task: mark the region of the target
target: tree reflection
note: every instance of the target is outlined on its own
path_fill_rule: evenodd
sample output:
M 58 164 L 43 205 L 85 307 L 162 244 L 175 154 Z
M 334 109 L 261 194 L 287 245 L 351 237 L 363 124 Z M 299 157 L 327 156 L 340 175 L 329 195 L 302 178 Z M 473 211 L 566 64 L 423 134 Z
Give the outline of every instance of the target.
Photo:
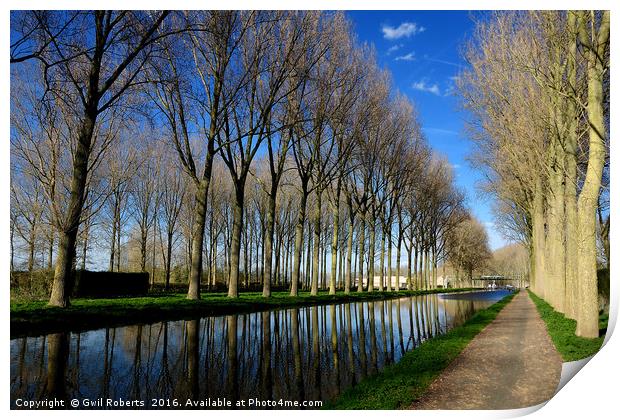
M 340 387 L 340 379 L 339 375 L 340 369 L 339 360 L 340 360 L 338 344 L 337 323 L 336 309 L 336 305 L 330 305 L 331 329 L 331 341 L 333 368 L 332 373 L 334 377 L 334 385 L 338 390 Z
M 199 390 L 200 386 L 199 377 L 199 361 L 200 357 L 199 344 L 199 332 L 200 320 L 191 320 L 186 322 L 187 346 L 188 363 L 187 372 L 187 380 L 189 385 L 191 398 L 194 399 L 198 399 L 200 394 Z
M 294 368 L 294 390 L 293 394 L 296 399 L 300 401 L 304 398 L 303 380 L 302 373 L 302 364 L 299 328 L 299 310 L 296 308 L 291 310 L 291 331 L 293 352 Z
M 361 302 L 266 312 L 244 315 L 231 315 L 184 321 L 169 321 L 151 325 L 106 329 L 71 335 L 67 333 L 11 341 L 11 359 L 15 366 L 11 371 L 11 399 L 49 397 L 66 398 L 135 398 L 145 400 L 152 398 L 199 399 L 225 397 L 232 401 L 257 397 L 266 400 L 332 399 L 363 378 L 398 360 L 422 341 L 466 321 L 473 312 L 493 303 L 423 295 L 417 297 L 375 302 Z
M 239 388 L 237 370 L 238 365 L 237 360 L 237 315 L 230 315 L 226 317 L 228 346 L 227 347 L 227 375 L 226 377 L 227 393 L 230 397 L 232 401 L 238 400 L 238 390 Z
M 271 338 L 271 321 L 270 312 L 262 312 L 262 323 L 261 327 L 262 333 L 262 348 L 261 367 L 262 365 L 261 374 L 261 386 L 263 399 L 270 400 L 272 397 L 273 390 L 272 389 L 273 385 L 272 381 L 271 364 L 272 345 Z
M 46 398 L 51 399 L 55 398 L 66 402 L 68 398 L 67 394 L 66 379 L 67 364 L 69 353 L 69 333 L 56 333 L 47 336 L 48 347 L 47 368 L 47 379 L 45 391 Z

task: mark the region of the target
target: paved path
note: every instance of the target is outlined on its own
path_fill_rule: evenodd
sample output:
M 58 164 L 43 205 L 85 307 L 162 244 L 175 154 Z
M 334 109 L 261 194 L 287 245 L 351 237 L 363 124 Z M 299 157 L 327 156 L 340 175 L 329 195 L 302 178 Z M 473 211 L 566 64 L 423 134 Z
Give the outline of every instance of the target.
M 526 291 L 521 291 L 498 315 L 495 320 L 473 339 L 464 350 L 432 384 L 424 395 L 411 406 L 412 409 L 511 409 L 531 406 L 544 402 L 552 397 L 559 381 L 562 365 L 562 360 L 552 343 L 544 324 Z

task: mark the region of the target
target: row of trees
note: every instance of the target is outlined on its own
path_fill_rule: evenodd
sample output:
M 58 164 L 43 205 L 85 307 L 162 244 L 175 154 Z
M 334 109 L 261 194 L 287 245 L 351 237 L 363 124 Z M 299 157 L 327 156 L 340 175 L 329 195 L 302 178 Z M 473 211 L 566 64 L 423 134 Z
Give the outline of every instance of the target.
M 478 147 L 475 159 L 485 169 L 488 176 L 487 190 L 497 198 L 498 222 L 527 244 L 530 253 L 530 279 L 533 290 L 552 304 L 554 308 L 577 321 L 577 334 L 586 337 L 598 337 L 597 237 L 601 237 L 608 262 L 608 237 L 609 215 L 605 219 L 607 190 L 606 183 L 609 160 L 609 11 L 546 11 L 497 13 L 477 25 L 476 35 L 465 55 L 472 67 L 461 77 L 459 89 L 465 106 L 471 113 L 471 134 Z
M 77 250 L 81 246 L 81 264 L 85 266 L 90 248 L 109 250 L 109 269 L 121 270 L 122 239 L 130 231 L 139 250 L 139 269 L 164 265 L 167 285 L 175 253 L 187 257 L 190 299 L 199 299 L 205 264 L 210 282 L 215 282 L 219 264 L 230 297 L 237 297 L 239 284 L 254 277 L 263 284 L 263 294 L 269 297 L 271 284 L 287 284 L 296 296 L 300 285 L 317 294 L 320 274 L 329 291 L 359 289 L 373 290 L 375 276 L 379 274 L 381 290 L 401 287 L 391 279 L 401 275 L 401 250 L 406 251 L 408 288 L 432 287 L 436 283 L 438 262 L 447 258 L 449 233 L 469 217 L 463 206 L 463 195 L 454 188 L 450 164 L 432 153 L 424 139 L 412 104 L 392 88 L 388 74 L 377 66 L 372 48 L 357 43 L 342 13 L 303 12 L 209 11 L 177 12 L 46 12 L 13 12 L 11 141 L 12 145 L 12 226 L 29 246 L 28 269 L 33 269 L 37 247 L 44 241 L 49 267 L 56 258 L 50 305 L 68 306 L 71 271 L 78 261 Z

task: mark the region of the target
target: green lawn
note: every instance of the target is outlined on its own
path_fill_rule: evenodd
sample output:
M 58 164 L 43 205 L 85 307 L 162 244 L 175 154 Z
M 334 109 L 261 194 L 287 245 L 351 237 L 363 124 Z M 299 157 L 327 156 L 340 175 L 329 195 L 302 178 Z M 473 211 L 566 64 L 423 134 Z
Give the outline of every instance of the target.
M 451 330 L 447 334 L 429 339 L 417 348 L 405 354 L 398 363 L 386 367 L 382 372 L 366 378 L 354 387 L 346 391 L 334 402 L 328 404 L 323 408 L 334 409 L 396 409 L 409 407 L 417 398 L 421 397 L 432 382 L 462 351 L 472 339 L 494 319 L 503 307 L 509 303 L 515 295 L 511 294 L 486 309 L 480 311 L 464 324 Z
M 282 308 L 357 301 L 374 300 L 404 296 L 412 296 L 428 293 L 437 293 L 472 290 L 470 289 L 440 289 L 431 291 L 355 292 L 346 295 L 342 292 L 330 296 L 326 291 L 319 292 L 319 296 L 310 296 L 309 292 L 300 292 L 299 297 L 292 297 L 286 292 L 276 292 L 269 298 L 265 298 L 258 292 L 241 293 L 239 299 L 228 298 L 225 293 L 203 293 L 200 301 L 187 300 L 184 294 L 173 293 L 167 294 L 162 293 L 144 297 L 101 299 L 73 299 L 69 308 L 48 307 L 46 301 L 18 302 L 11 302 L 11 337 L 46 334 L 51 332 L 88 330 L 97 328 L 155 322 L 164 320 L 187 319 L 203 316 L 242 313 Z
M 595 339 L 590 339 L 579 337 L 575 335 L 576 327 L 576 321 L 565 317 L 563 314 L 556 311 L 545 301 L 529 290 L 529 293 L 547 327 L 547 330 L 556 348 L 565 362 L 579 360 L 591 356 L 597 352 L 602 345 L 607 326 L 608 318 L 608 314 L 602 314 L 599 318 L 600 337 Z

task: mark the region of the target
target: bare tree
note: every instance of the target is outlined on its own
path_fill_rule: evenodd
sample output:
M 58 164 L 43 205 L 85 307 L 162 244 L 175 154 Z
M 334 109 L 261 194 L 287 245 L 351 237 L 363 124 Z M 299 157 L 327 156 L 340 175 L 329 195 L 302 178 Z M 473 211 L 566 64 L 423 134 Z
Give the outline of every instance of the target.
M 267 137 L 268 132 L 272 134 L 281 128 L 271 125 L 270 119 L 275 107 L 302 83 L 290 77 L 298 68 L 307 51 L 304 45 L 297 45 L 297 41 L 303 41 L 307 24 L 291 15 L 279 12 L 271 13 L 248 12 L 235 14 L 234 41 L 237 45 L 231 61 L 231 74 L 224 84 L 223 95 L 229 105 L 225 110 L 222 130 L 218 134 L 218 142 L 220 146 L 220 155 L 228 168 L 235 188 L 234 214 L 231 250 L 231 274 L 228 293 L 229 297 L 237 297 L 241 232 L 243 228 L 243 209 L 245 186 L 252 162 L 261 145 Z
M 166 252 L 164 257 L 165 269 L 165 289 L 168 290 L 170 285 L 171 266 L 175 232 L 177 231 L 179 217 L 181 213 L 182 208 L 185 204 L 185 197 L 187 193 L 187 188 L 185 176 L 179 166 L 172 163 L 170 159 L 164 159 L 164 168 L 166 175 L 165 181 L 160 181 L 161 197 L 161 211 L 160 215 L 161 219 L 160 225 L 164 227 L 166 235 Z
M 125 93 L 141 82 L 140 73 L 150 58 L 157 29 L 169 13 L 110 12 L 101 11 L 89 12 L 48 12 L 19 12 L 23 19 L 36 20 L 40 28 L 38 37 L 29 40 L 38 46 L 33 49 L 39 52 L 38 58 L 43 64 L 46 86 L 46 95 L 64 103 L 71 112 L 71 135 L 75 136 L 71 180 L 71 190 L 64 219 L 59 230 L 59 242 L 53 286 L 49 305 L 65 307 L 69 305 L 69 289 L 72 264 L 75 256 L 76 239 L 85 198 L 87 180 L 92 163 L 92 142 L 99 117 L 119 102 Z M 25 39 L 29 33 L 22 33 L 18 36 Z
M 484 226 L 475 219 L 470 217 L 458 224 L 456 228 L 452 231 L 448 241 L 448 250 L 449 259 L 456 268 L 464 271 L 467 275 L 467 279 L 470 285 L 474 271 L 483 268 L 491 257 L 491 254 L 488 247 L 488 240 Z
M 148 234 L 156 219 L 156 210 L 162 195 L 158 189 L 158 179 L 162 176 L 161 167 L 161 154 L 157 152 L 154 141 L 152 145 L 146 142 L 142 142 L 143 146 L 139 153 L 141 157 L 135 175 L 132 180 L 130 189 L 130 193 L 132 197 L 132 204 L 134 209 L 133 216 L 139 228 L 140 256 L 140 268 L 141 272 L 146 272 L 147 248 Z

